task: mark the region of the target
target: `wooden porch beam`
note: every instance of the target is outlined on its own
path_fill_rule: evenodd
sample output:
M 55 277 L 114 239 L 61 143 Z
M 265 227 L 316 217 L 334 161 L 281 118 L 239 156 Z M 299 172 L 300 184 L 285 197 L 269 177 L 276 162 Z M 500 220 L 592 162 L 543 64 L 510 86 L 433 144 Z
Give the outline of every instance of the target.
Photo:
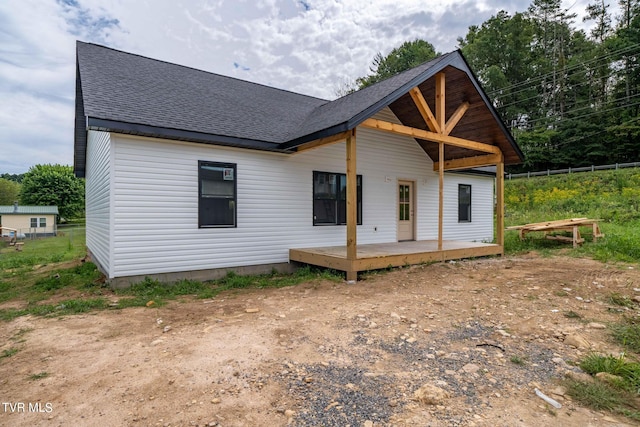
M 460 147 L 483 152 L 497 154 L 502 153 L 499 147 L 484 143 L 464 139 L 436 133 L 421 129 L 415 128 L 376 119 L 370 118 L 362 122 L 360 126 L 379 130 L 411 137 Z
M 448 171 L 453 170 L 466 169 L 475 167 L 490 166 L 496 165 L 502 160 L 502 156 L 498 154 L 490 154 L 488 155 L 469 157 L 451 160 L 446 160 L 444 163 L 444 169 Z M 435 162 L 433 168 L 434 172 L 439 170 L 439 162 Z
M 346 205 L 346 223 L 347 232 L 346 240 L 347 260 L 351 261 L 357 259 L 357 192 L 356 153 L 356 132 L 354 128 L 346 138 Z M 347 280 L 355 280 L 357 276 L 357 272 L 353 272 L 347 271 Z
M 333 135 L 308 142 L 296 147 L 296 153 L 298 153 L 312 149 L 318 148 L 322 146 L 328 145 L 346 140 L 346 139 L 351 132 L 350 131 L 346 131 L 338 134 Z
M 453 129 L 457 124 L 466 112 L 470 105 L 468 102 L 465 102 L 459 106 L 451 117 L 450 117 L 445 126 L 444 133 L 445 135 L 449 135 Z
M 412 99 L 428 127 L 431 132 L 442 133 L 436 119 L 426 101 L 422 93 L 418 87 L 413 87 L 409 93 Z

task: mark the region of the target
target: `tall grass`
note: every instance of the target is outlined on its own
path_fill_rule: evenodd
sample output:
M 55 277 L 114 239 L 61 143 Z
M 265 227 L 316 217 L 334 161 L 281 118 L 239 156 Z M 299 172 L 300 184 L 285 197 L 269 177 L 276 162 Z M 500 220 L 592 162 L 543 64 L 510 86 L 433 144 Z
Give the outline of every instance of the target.
M 601 220 L 600 229 L 607 236 L 596 243 L 585 244 L 574 252 L 605 261 L 617 261 L 636 262 L 640 261 L 640 169 L 623 169 L 621 170 L 587 172 L 510 180 L 505 182 L 505 225 L 510 226 L 536 222 L 583 217 Z M 516 231 L 508 231 L 505 237 L 505 249 L 509 254 L 532 250 L 538 250 L 544 253 L 550 253 L 557 248 L 567 248 L 566 243 L 536 238 L 536 233 L 531 234 L 525 241 L 520 241 Z M 591 233 L 583 228 L 581 232 L 588 242 L 591 238 Z

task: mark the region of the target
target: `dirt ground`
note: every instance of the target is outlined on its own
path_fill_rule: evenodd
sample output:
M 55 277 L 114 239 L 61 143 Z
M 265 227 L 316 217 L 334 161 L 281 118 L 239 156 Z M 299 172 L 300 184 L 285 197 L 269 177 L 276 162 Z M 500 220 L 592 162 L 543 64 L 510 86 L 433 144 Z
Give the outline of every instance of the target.
M 13 350 L 11 355 L 0 359 L 0 425 L 7 426 L 192 426 L 534 426 L 632 426 L 632 421 L 580 407 L 569 399 L 558 380 L 579 371 L 573 364 L 591 351 L 616 355 L 622 350 L 611 343 L 605 325 L 632 311 L 608 302 L 610 294 L 640 295 L 640 272 L 637 265 L 609 265 L 590 260 L 564 257 L 543 258 L 534 255 L 441 263 L 369 275 L 354 284 L 325 281 L 278 289 L 256 289 L 225 293 L 211 300 L 184 300 L 166 306 L 106 311 L 59 318 L 23 317 L 1 325 L 0 352 Z M 563 406 L 557 410 L 535 394 L 537 389 Z

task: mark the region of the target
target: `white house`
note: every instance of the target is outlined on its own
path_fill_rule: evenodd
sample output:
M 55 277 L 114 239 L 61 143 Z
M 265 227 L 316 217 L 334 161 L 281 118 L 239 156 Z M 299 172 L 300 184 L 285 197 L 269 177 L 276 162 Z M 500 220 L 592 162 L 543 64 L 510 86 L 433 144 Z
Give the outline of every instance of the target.
M 254 272 L 289 267 L 292 260 L 344 270 L 354 280 L 358 271 L 435 260 L 503 253 L 503 165 L 522 162 L 522 155 L 458 50 L 332 102 L 130 54 L 93 44 L 77 42 L 75 174 L 86 179 L 87 246 L 91 257 L 115 287 L 150 276 L 166 280 L 216 277 L 231 269 Z M 497 174 L 477 170 L 492 165 Z M 494 233 L 494 215 L 499 224 Z

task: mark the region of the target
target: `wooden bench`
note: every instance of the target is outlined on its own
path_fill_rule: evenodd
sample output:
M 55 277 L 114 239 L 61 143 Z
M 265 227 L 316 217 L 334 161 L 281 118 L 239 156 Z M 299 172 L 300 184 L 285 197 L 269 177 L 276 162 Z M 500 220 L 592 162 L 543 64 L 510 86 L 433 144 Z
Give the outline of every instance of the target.
M 15 242 L 15 247 L 16 251 L 22 251 L 23 245 L 24 247 L 24 242 Z

